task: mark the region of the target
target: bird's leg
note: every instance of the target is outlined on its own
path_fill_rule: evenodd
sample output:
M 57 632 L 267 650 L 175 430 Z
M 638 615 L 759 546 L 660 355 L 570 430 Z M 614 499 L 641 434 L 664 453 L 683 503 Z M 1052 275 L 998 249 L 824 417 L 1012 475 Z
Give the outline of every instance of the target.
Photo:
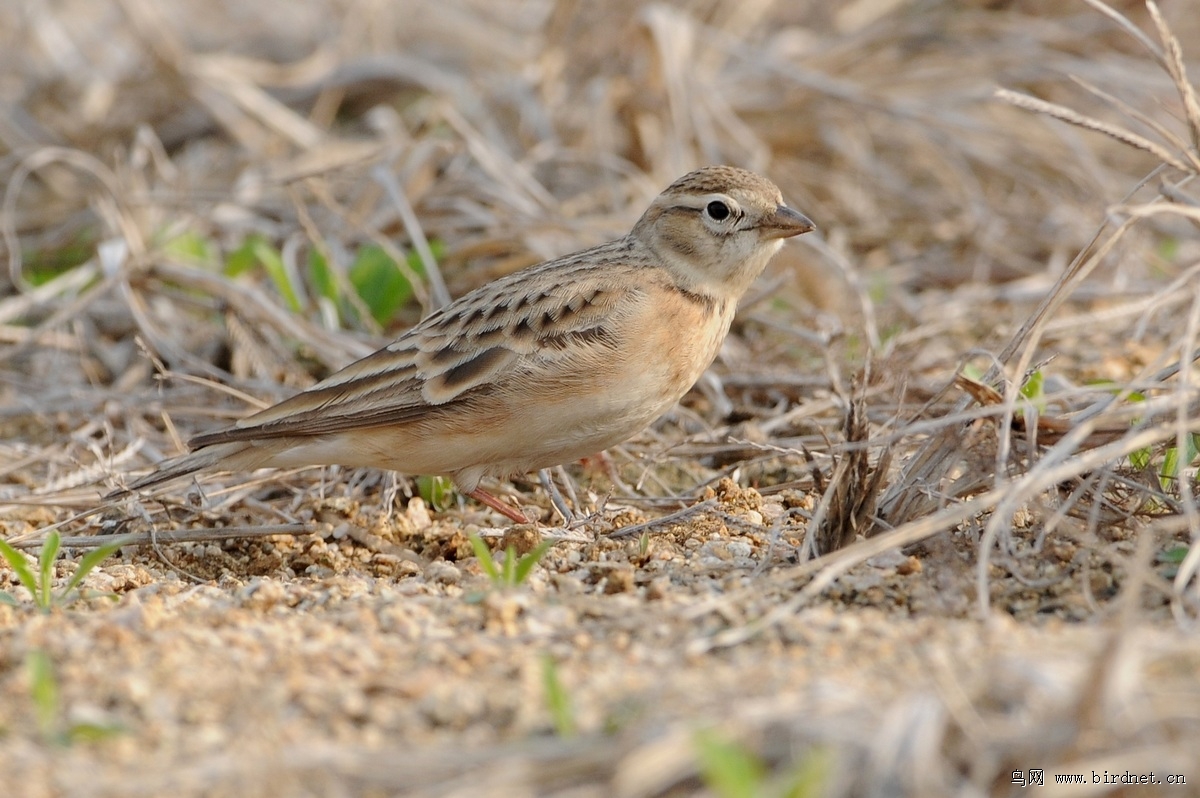
M 550 497 L 553 505 L 562 518 L 565 526 L 570 526 L 576 517 L 560 491 L 553 478 L 550 469 L 540 469 L 538 473 L 539 479 L 544 489 Z
M 572 508 L 578 508 L 580 503 L 577 496 L 574 481 L 563 464 L 554 468 L 554 472 L 558 478 L 558 483 L 565 492 L 565 498 L 569 501 Z
M 535 523 L 514 507 L 495 497 L 481 488 L 477 487 L 465 494 L 490 507 L 516 523 L 521 524 Z

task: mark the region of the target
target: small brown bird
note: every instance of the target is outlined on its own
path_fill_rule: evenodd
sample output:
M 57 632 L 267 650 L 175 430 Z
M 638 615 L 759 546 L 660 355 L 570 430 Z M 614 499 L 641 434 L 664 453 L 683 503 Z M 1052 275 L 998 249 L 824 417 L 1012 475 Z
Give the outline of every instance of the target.
M 198 436 L 189 442 L 194 452 L 169 461 L 113 496 L 154 486 L 203 469 L 239 470 L 333 464 L 450 476 L 461 491 L 522 524 L 527 520 L 519 511 L 479 488 L 482 477 L 506 477 L 570 462 L 625 441 L 673 406 L 711 364 L 728 332 L 740 298 L 786 239 L 815 229 L 810 219 L 785 205 L 778 187 L 764 177 L 736 167 L 718 166 L 694 170 L 667 187 L 624 238 L 518 271 L 475 290 L 430 315 L 391 343 L 293 397 L 246 418 L 232 427 Z

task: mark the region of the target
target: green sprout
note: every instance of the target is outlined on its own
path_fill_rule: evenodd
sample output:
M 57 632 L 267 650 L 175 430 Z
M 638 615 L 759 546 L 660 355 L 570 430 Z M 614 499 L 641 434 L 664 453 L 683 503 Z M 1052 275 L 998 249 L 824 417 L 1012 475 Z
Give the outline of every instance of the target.
M 542 656 L 542 678 L 545 701 L 555 729 L 561 738 L 572 738 L 578 731 L 572 701 L 559 677 L 557 665 L 552 657 L 547 654 Z
M 81 559 L 77 568 L 62 588 L 57 591 L 53 590 L 53 568 L 60 549 L 61 540 L 58 530 L 53 530 L 46 536 L 37 560 L 37 571 L 32 569 L 24 554 L 13 547 L 5 541 L 0 540 L 0 554 L 9 564 L 21 584 L 30 594 L 36 607 L 43 613 L 49 613 L 53 608 L 66 606 L 81 597 L 79 587 L 85 577 L 97 566 L 129 541 L 128 537 L 117 538 L 92 550 Z M 19 607 L 20 601 L 10 593 L 0 591 L 0 603 Z
M 528 553 L 518 558 L 515 549 L 511 544 L 506 547 L 503 564 L 498 565 L 486 543 L 478 535 L 469 535 L 471 546 L 483 570 L 495 589 L 506 590 L 513 589 L 525 583 L 534 567 L 546 553 L 553 544 L 549 541 L 542 541 Z
M 445 510 L 453 504 L 455 493 L 453 482 L 449 478 L 438 476 L 418 476 L 416 480 L 418 493 L 427 506 L 435 510 Z
M 830 762 L 827 752 L 820 749 L 813 749 L 781 771 L 773 775 L 766 764 L 755 754 L 744 746 L 724 739 L 710 729 L 695 734 L 694 742 L 703 779 L 712 792 L 721 798 L 805 798 L 822 795 L 829 776 Z
M 80 722 L 67 725 L 63 723 L 58 679 L 49 655 L 43 650 L 32 650 L 26 659 L 30 682 L 30 692 L 39 731 L 44 741 L 55 746 L 67 746 L 79 741 L 98 741 L 123 732 L 122 727 L 115 725 Z

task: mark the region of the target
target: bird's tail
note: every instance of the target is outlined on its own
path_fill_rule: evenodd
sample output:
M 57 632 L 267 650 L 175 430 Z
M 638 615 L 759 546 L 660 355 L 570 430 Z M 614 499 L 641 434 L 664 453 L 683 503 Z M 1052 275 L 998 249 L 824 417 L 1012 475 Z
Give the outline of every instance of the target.
M 270 448 L 257 447 L 251 442 L 235 441 L 205 447 L 191 453 L 164 461 L 154 472 L 136 480 L 124 488 L 112 492 L 104 497 L 106 501 L 119 498 L 137 492 L 158 487 L 167 483 L 203 470 L 214 469 L 235 471 L 240 470 L 251 470 L 265 465 L 274 453 Z

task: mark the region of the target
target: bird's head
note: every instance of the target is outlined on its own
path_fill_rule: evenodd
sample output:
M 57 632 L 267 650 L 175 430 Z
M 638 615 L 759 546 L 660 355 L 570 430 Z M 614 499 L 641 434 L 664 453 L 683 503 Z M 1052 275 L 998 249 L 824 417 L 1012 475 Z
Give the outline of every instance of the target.
M 715 166 L 699 169 L 681 177 L 656 198 L 634 227 L 631 235 L 652 250 L 663 262 L 682 287 L 719 296 L 740 296 L 763 270 L 784 239 L 814 230 L 815 226 L 808 218 L 785 204 L 780 191 L 771 181 L 750 171 L 728 166 Z

